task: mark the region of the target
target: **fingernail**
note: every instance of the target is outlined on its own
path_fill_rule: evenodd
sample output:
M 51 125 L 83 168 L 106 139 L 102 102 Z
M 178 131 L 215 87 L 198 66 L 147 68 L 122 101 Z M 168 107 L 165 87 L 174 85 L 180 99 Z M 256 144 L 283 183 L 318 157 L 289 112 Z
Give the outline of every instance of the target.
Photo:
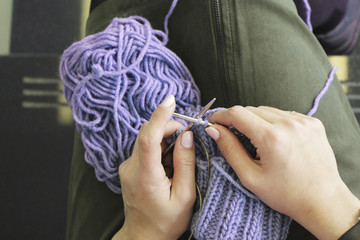
M 216 129 L 212 127 L 209 127 L 204 130 L 211 136 L 209 137 L 211 137 L 216 141 L 219 139 L 220 135 L 219 131 Z
M 162 106 L 166 108 L 170 107 L 173 103 L 175 99 L 173 95 L 168 95 L 165 99 L 161 104 Z
M 181 141 L 181 145 L 185 148 L 191 148 L 193 145 L 193 133 L 190 131 L 186 131 L 182 136 Z

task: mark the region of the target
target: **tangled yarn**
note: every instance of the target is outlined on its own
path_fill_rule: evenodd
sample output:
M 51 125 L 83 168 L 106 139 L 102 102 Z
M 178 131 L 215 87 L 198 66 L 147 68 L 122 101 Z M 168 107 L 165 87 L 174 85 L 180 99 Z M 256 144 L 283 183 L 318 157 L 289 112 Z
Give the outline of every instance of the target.
M 201 105 L 199 91 L 186 67 L 177 55 L 164 46 L 163 40 L 167 38 L 163 32 L 153 29 L 146 19 L 139 17 L 130 17 L 128 18 L 115 18 L 105 31 L 87 37 L 73 44 L 64 52 L 60 66 L 60 74 L 64 87 L 64 95 L 71 108 L 77 128 L 81 135 L 85 150 L 85 161 L 94 167 L 97 179 L 106 183 L 110 189 L 116 193 L 121 193 L 118 171 L 118 165 L 129 157 L 139 129 L 144 122 L 149 120 L 152 113 L 168 94 L 175 95 L 178 110 Z

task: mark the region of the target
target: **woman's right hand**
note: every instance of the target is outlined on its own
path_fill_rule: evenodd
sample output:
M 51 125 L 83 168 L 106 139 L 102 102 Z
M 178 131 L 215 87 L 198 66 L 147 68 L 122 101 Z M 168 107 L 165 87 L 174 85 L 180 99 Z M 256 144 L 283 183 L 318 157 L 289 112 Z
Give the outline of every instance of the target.
M 252 159 L 243 147 L 235 135 L 225 127 L 217 124 L 206 129 L 209 135 L 213 137 L 225 157 L 237 174 L 243 185 L 255 194 L 270 207 L 293 218 L 320 239 L 337 239 L 345 232 L 356 223 L 360 213 L 360 201 L 350 191 L 339 176 L 335 156 L 328 142 L 324 128 L 320 120 L 294 112 L 290 112 L 268 107 L 246 107 L 236 106 L 229 109 L 219 111 L 210 116 L 209 121 L 228 126 L 233 126 L 248 137 L 257 149 L 258 159 Z

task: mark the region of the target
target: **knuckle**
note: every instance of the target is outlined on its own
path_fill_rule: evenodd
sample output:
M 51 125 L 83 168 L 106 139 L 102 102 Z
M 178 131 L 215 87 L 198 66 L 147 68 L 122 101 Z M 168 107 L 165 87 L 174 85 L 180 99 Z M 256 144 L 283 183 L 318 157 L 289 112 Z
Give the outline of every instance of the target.
M 289 118 L 284 118 L 282 121 L 283 125 L 286 129 L 286 131 L 290 134 L 299 134 L 306 130 L 308 127 L 309 123 L 308 119 L 304 118 L 295 118 L 297 119 Z
M 177 164 L 184 167 L 194 167 L 195 161 L 195 160 L 194 156 L 193 156 L 189 154 L 184 154 L 186 155 L 179 156 L 176 160 L 176 164 Z
M 281 150 L 286 142 L 287 142 L 287 134 L 280 130 L 268 130 L 266 134 L 266 136 L 270 144 L 273 146 L 274 150 Z
M 321 130 L 325 128 L 320 120 L 315 118 L 310 117 L 308 118 L 301 118 L 296 120 L 290 119 L 292 120 L 288 120 L 286 124 L 290 131 L 294 133 L 300 134 L 306 132 L 317 130 Z
M 146 135 L 142 134 L 139 134 L 138 137 L 138 144 L 141 150 L 151 150 L 154 146 L 154 140 L 150 137 Z
M 265 110 L 269 108 L 268 106 L 262 105 L 260 106 L 259 106 L 256 108 L 263 110 Z
M 316 118 L 310 118 L 311 124 L 311 126 L 312 130 L 321 134 L 326 134 L 326 130 L 325 127 L 321 121 L 322 120 L 320 120 Z
M 232 152 L 234 149 L 234 145 L 230 143 L 226 143 L 228 144 L 222 144 L 220 148 L 221 152 L 225 159 L 229 158 L 231 156 Z
M 304 119 L 293 120 L 295 119 L 286 119 L 285 122 L 286 126 L 292 131 L 298 131 L 302 129 L 303 129 L 303 128 L 306 124 L 307 123 L 302 120 Z
M 310 120 L 315 127 L 320 128 L 324 128 L 324 126 L 320 119 L 312 117 L 311 116 Z
M 192 169 L 195 165 L 195 149 L 193 148 L 188 149 L 184 148 L 180 149 L 178 146 L 180 145 L 179 141 L 175 147 L 174 158 L 174 164 L 181 167 L 192 167 Z
M 234 106 L 229 108 L 228 110 L 230 115 L 236 115 L 244 109 L 244 107 L 237 105 Z

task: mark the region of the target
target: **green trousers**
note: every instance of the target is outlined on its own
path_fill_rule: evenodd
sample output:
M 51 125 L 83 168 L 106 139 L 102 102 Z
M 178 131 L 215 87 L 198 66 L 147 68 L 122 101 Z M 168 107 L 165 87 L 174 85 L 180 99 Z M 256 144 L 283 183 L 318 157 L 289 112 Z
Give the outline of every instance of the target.
M 292 0 L 180 0 L 169 22 L 169 40 L 168 47 L 178 54 L 188 67 L 200 89 L 204 104 L 214 97 L 217 97 L 217 106 L 227 107 L 235 105 L 250 105 L 254 106 L 265 105 L 305 113 L 309 111 L 316 96 L 323 87 L 328 77 L 332 67 L 317 40 L 299 16 Z M 84 162 L 84 150 L 79 134 L 76 132 L 69 192 L 67 234 L 67 240 L 84 239 L 88 240 L 110 239 L 124 222 L 124 215 L 122 197 L 111 192 L 105 184 L 96 180 L 93 168 Z M 329 141 L 335 152 L 341 176 L 354 194 L 360 197 L 360 182 L 358 177 L 360 170 L 360 134 L 359 127 L 339 82 L 336 78 L 327 93 L 321 101 L 318 111 L 314 116 L 320 119 L 325 125 Z M 108 0 L 96 8 L 90 15 L 87 25 L 87 33 L 92 34 L 104 29 L 114 17 L 126 17 L 132 15 L 139 15 L 148 19 L 154 28 L 162 30 L 164 18 L 171 4 L 169 0 Z M 288 239 L 313 239 L 313 236 L 294 222 L 291 227 Z

